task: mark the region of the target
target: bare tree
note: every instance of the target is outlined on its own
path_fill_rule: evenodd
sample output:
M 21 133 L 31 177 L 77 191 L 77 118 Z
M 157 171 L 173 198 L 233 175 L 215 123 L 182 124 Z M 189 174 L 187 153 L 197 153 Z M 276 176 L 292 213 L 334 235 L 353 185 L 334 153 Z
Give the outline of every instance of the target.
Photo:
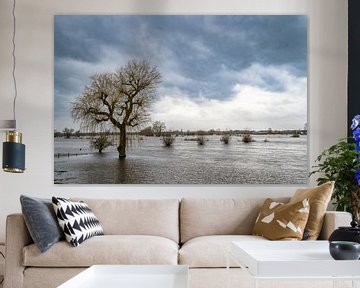
M 175 140 L 175 136 L 170 132 L 165 132 L 164 134 L 163 132 L 162 140 L 163 144 L 167 147 L 173 146 L 171 145 L 173 144 Z
M 152 129 L 156 136 L 160 137 L 162 133 L 166 128 L 166 126 L 164 122 L 159 121 L 155 121 L 153 124 L 153 125 Z
M 91 147 L 97 150 L 98 150 L 99 153 L 102 153 L 103 150 L 112 145 L 112 143 L 108 136 L 108 135 L 103 134 L 95 138 L 91 141 Z
M 65 128 L 63 131 L 64 136 L 67 140 L 68 139 L 73 135 L 74 131 L 74 129 Z
M 161 76 L 157 68 L 144 60 L 131 60 L 123 67 L 113 73 L 103 73 L 92 76 L 90 85 L 86 86 L 83 92 L 72 104 L 72 115 L 75 121 L 80 121 L 84 125 L 90 128 L 107 125 L 112 126 L 118 129 L 120 133 L 119 145 L 117 148 L 120 158 L 126 158 L 126 131 L 127 127 L 135 128 L 140 126 L 150 120 L 148 111 L 151 104 L 157 93 L 157 88 L 161 80 Z
M 225 134 L 221 136 L 220 141 L 221 141 L 225 144 L 229 144 L 231 135 L 229 134 Z
M 199 145 L 204 145 L 206 140 L 205 135 L 205 131 L 199 130 L 198 132 L 197 130 L 197 135 L 196 140 Z
M 75 132 L 75 136 L 79 138 L 81 136 L 81 132 L 82 131 L 78 130 L 76 131 Z
M 254 142 L 252 135 L 249 133 L 245 133 L 244 135 L 243 133 L 242 140 L 245 144 L 246 143 Z

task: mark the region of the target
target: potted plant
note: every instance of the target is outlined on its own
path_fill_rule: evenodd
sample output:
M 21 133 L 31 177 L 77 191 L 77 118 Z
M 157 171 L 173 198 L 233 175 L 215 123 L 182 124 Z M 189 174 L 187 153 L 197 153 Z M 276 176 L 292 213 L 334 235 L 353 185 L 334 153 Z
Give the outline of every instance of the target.
M 353 131 L 353 136 L 355 143 L 346 139 L 342 139 L 336 144 L 325 150 L 317 157 L 316 161 L 317 165 L 313 166 L 314 170 L 310 174 L 310 176 L 316 173 L 320 174 L 317 180 L 318 185 L 322 184 L 329 181 L 335 181 L 334 192 L 332 196 L 333 202 L 337 211 L 347 211 L 353 214 L 353 219 L 359 223 L 360 217 L 360 115 L 356 115 L 353 119 L 351 127 Z

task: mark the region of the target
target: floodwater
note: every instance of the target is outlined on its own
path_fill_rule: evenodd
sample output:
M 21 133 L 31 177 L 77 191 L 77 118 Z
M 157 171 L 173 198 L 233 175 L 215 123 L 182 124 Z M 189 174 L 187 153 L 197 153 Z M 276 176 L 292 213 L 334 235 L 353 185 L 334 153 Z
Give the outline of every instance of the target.
M 164 147 L 161 137 L 144 137 L 135 139 L 127 146 L 127 157 L 119 160 L 116 146 L 108 147 L 101 155 L 90 148 L 90 139 L 75 139 L 54 138 L 54 183 L 59 184 L 75 183 L 84 184 L 92 183 L 97 184 L 304 184 L 308 183 L 307 135 L 302 135 L 298 138 L 293 138 L 288 135 L 254 135 L 255 142 L 249 143 L 243 143 L 240 136 L 232 136 L 229 145 L 220 141 L 220 136 L 213 136 L 206 136 L 207 140 L 203 146 L 198 145 L 196 141 L 187 141 L 192 136 L 177 136 L 172 147 Z

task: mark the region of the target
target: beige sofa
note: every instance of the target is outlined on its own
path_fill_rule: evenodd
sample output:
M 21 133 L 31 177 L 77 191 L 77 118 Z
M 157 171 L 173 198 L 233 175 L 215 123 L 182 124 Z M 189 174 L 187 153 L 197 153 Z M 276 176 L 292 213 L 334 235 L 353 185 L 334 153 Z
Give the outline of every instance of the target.
M 264 199 L 199 199 L 185 198 L 180 201 L 176 199 L 143 200 L 113 200 L 83 199 L 90 207 L 101 222 L 105 235 L 92 238 L 75 248 L 65 241 L 59 242 L 42 255 L 32 241 L 21 214 L 12 214 L 7 217 L 6 243 L 5 288 L 48 288 L 55 287 L 92 265 L 97 264 L 184 264 L 190 266 L 190 282 L 191 288 L 224 288 L 227 279 L 226 266 L 226 259 L 227 251 L 231 241 L 237 240 L 268 241 L 263 238 L 250 235 L 254 223 Z M 351 219 L 350 214 L 343 212 L 326 212 L 323 229 L 321 238 L 326 239 L 337 226 L 348 225 Z M 242 271 L 231 262 L 231 284 L 237 284 L 243 281 Z

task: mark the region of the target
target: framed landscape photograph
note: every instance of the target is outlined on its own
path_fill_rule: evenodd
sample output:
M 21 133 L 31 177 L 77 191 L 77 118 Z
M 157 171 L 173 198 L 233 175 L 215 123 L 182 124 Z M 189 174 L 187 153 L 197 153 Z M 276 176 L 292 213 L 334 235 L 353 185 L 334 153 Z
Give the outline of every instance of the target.
M 55 15 L 54 23 L 54 184 L 302 184 L 308 184 L 307 53 L 307 16 L 300 15 L 82 15 Z

